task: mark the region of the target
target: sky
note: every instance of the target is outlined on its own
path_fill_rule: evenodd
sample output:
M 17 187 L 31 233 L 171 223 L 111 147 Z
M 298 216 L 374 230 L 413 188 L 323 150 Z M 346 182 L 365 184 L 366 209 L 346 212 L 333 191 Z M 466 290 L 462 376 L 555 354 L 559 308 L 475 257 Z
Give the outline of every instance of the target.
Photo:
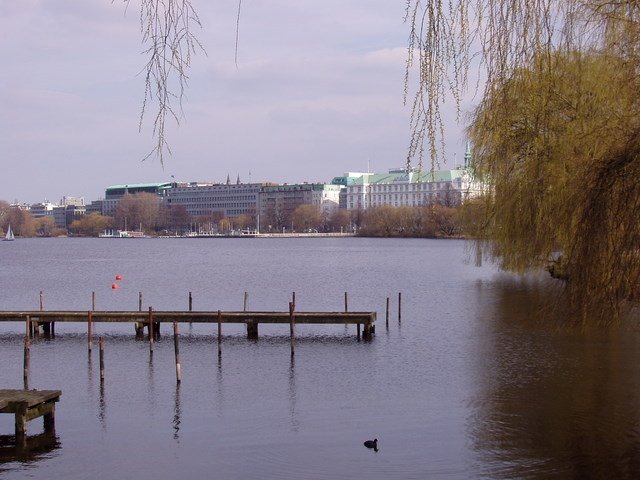
M 410 104 L 404 105 L 404 82 L 409 25 L 403 22 L 405 1 L 375 0 L 296 0 L 242 1 L 237 66 L 235 60 L 237 0 L 192 0 L 203 26 L 195 32 L 207 53 L 198 52 L 192 61 L 180 124 L 170 123 L 167 133 L 172 155 L 166 156 L 163 167 L 157 159 L 142 160 L 155 145 L 152 135 L 152 114 L 144 118 L 141 132 L 138 127 L 144 92 L 144 78 L 140 73 L 145 63 L 137 0 L 126 8 L 122 0 L 0 0 L 0 53 L 3 63 L 0 73 L 0 199 L 12 202 L 57 202 L 64 196 L 84 196 L 87 203 L 101 198 L 109 185 L 172 181 L 224 182 L 228 174 L 234 182 L 239 174 L 241 182 L 328 182 L 347 171 L 385 171 L 405 164 L 409 139 Z M 461 161 L 465 149 L 464 126 L 457 123 L 452 105 L 444 108 L 446 150 L 441 167 L 452 168 Z

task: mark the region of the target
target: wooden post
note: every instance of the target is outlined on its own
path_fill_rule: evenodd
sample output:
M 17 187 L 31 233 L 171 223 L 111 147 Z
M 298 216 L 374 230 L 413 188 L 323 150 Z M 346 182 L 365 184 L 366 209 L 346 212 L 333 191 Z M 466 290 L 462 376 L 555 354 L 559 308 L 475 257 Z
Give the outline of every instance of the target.
M 295 353 L 295 305 L 292 301 L 289 304 L 290 327 L 290 338 L 291 356 L 293 357 Z
M 88 327 L 88 352 L 91 353 L 92 349 L 92 338 L 93 328 L 92 315 L 92 311 L 88 311 L 88 318 L 87 320 L 88 324 L 87 329 Z
M 360 341 L 361 337 L 361 327 L 360 323 L 357 323 L 357 340 Z
M 92 310 L 95 311 L 96 307 L 96 298 L 95 291 L 92 291 Z
M 55 434 L 55 403 L 51 402 L 50 407 L 50 412 L 43 414 L 43 420 L 44 432 L 47 434 Z
M 30 363 L 30 317 L 31 316 L 27 315 L 26 320 L 26 331 L 24 347 L 23 372 L 23 377 L 24 389 L 28 390 L 28 382 Z
M 401 313 L 402 299 L 402 295 L 400 291 L 398 294 L 398 321 L 400 324 L 401 320 Z
M 153 353 L 154 349 L 154 345 L 153 324 L 153 307 L 149 306 L 148 322 L 149 344 L 150 349 L 150 353 Z
M 101 383 L 103 383 L 105 378 L 105 374 L 104 353 L 104 339 L 101 335 L 99 338 L 99 352 L 100 374 L 100 379 Z
M 243 311 L 247 311 L 248 296 L 248 292 L 246 291 L 245 290 L 244 294 Z
M 387 329 L 389 325 L 389 313 L 390 299 L 388 296 L 386 299 L 386 325 Z
M 344 311 L 345 313 L 348 312 L 348 292 L 345 291 L 344 294 Z
M 375 326 L 374 326 L 370 323 L 363 325 L 363 339 L 366 340 L 371 340 L 374 332 L 375 330 Z
M 217 337 L 218 343 L 218 356 L 221 356 L 221 345 L 222 325 L 222 315 L 220 310 L 219 309 L 217 315 L 218 333 Z
M 181 383 L 181 367 L 179 355 L 178 327 L 178 323 L 175 321 L 173 322 L 174 338 L 174 348 L 176 368 L 176 379 L 178 384 Z
M 188 308 L 191 313 L 192 310 L 192 293 L 193 292 L 189 291 L 188 298 Z
M 139 295 L 139 310 L 141 313 L 142 309 L 142 293 L 140 290 Z
M 296 291 L 292 292 L 292 302 L 294 310 L 295 310 L 296 304 L 296 292 L 294 292 Z
M 42 289 L 39 293 L 39 301 L 40 311 L 44 310 L 43 309 L 43 292 Z
M 27 429 L 27 420 L 28 402 L 18 402 L 15 407 L 15 432 L 16 442 L 17 446 L 22 447 L 26 447 Z
M 258 339 L 258 323 L 257 319 L 253 318 L 246 320 L 247 330 L 247 338 L 250 339 Z

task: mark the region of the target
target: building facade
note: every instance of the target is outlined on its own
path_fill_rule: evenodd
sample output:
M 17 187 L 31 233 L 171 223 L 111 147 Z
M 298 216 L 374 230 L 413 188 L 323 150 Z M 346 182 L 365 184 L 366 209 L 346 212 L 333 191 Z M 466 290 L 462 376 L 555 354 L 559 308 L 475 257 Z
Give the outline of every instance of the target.
M 166 195 L 163 200 L 169 206 L 179 205 L 184 207 L 190 215 L 196 217 L 209 215 L 214 212 L 219 212 L 227 217 L 236 217 L 240 215 L 247 215 L 254 216 L 258 211 L 260 189 L 266 184 L 262 183 L 235 184 L 205 183 L 189 183 L 179 184 L 167 190 Z
M 428 172 L 408 171 L 400 169 L 392 169 L 386 174 L 364 174 L 353 183 L 347 186 L 347 210 L 365 209 L 385 205 L 397 207 L 408 206 L 412 207 L 439 204 L 453 207 L 459 205 L 463 202 L 480 194 L 480 185 L 472 176 L 468 168 Z
M 301 205 L 315 205 L 324 214 L 329 215 L 339 208 L 341 185 L 313 183 L 270 185 L 262 187 L 259 198 L 260 225 L 262 230 L 269 229 L 279 229 L 290 225 L 291 214 Z
M 126 194 L 149 193 L 155 194 L 161 197 L 165 197 L 167 191 L 176 183 L 166 182 L 161 183 L 156 183 L 134 184 L 110 186 L 105 191 L 105 197 L 102 203 L 102 215 L 109 216 L 114 216 L 119 202 Z

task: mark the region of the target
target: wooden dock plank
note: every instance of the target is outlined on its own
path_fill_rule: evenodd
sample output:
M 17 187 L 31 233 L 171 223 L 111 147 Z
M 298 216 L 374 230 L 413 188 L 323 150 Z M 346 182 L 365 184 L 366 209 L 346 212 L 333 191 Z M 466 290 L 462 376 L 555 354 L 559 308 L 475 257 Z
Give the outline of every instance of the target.
M 61 395 L 61 390 L 28 390 L 6 389 L 0 389 L 0 412 L 5 413 L 14 413 L 15 405 L 19 403 L 26 403 L 29 408 L 32 408 L 42 403 L 50 401 L 57 401 Z
M 376 319 L 376 312 L 296 312 L 296 324 L 373 324 Z M 12 321 L 17 322 L 24 321 L 28 315 L 33 322 L 87 322 L 88 312 L 84 311 L 0 311 L 0 321 L 8 322 Z M 221 312 L 221 323 L 246 323 L 250 321 L 261 323 L 289 324 L 289 312 L 241 311 Z M 217 311 L 154 311 L 154 322 L 171 323 L 175 321 L 179 322 L 202 323 L 215 323 L 219 320 Z M 148 313 L 135 311 L 92 311 L 92 322 L 115 323 L 148 322 Z
M 27 422 L 39 417 L 43 417 L 45 433 L 53 434 L 55 430 L 55 403 L 58 402 L 62 392 L 59 390 L 32 390 L 0 389 L 0 413 L 12 413 L 15 417 L 15 427 L 16 445 L 23 446 L 26 444 Z

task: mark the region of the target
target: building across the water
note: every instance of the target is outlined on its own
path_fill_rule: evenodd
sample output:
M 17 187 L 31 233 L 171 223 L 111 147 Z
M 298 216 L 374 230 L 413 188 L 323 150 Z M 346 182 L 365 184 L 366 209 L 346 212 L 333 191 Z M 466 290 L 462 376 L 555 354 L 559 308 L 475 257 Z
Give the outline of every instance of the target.
M 195 217 L 208 215 L 214 212 L 219 212 L 227 217 L 235 217 L 241 215 L 255 215 L 258 210 L 258 197 L 261 189 L 266 183 L 240 183 L 239 181 L 234 184 L 228 183 L 203 183 L 195 182 L 178 184 L 167 190 L 164 202 L 170 206 L 183 206 L 189 214 Z
M 414 207 L 435 204 L 440 204 L 448 206 L 457 206 L 468 199 L 480 194 L 480 186 L 471 176 L 468 169 L 441 170 L 429 172 L 408 171 L 401 169 L 393 169 L 385 174 L 368 173 L 363 175 L 347 186 L 347 209 L 354 210 L 386 205 L 397 207 L 406 206 Z
M 303 183 L 301 184 L 267 185 L 260 190 L 260 222 L 262 226 L 272 226 L 272 228 L 279 228 L 289 224 L 291 215 L 300 205 L 315 205 L 324 215 L 329 215 L 339 208 L 341 185 L 314 183 Z
M 137 184 L 117 185 L 109 187 L 105 190 L 105 197 L 102 203 L 102 214 L 108 216 L 114 216 L 119 201 L 127 194 L 148 193 L 156 194 L 161 197 L 165 196 L 168 189 L 172 188 L 176 184 L 171 182 L 163 182 L 161 183 L 149 183 Z
M 482 186 L 474 177 L 470 166 L 471 154 L 468 144 L 463 165 L 451 170 L 439 170 L 429 171 L 409 170 L 401 168 L 391 169 L 386 174 L 364 173 L 354 179 L 348 174 L 344 175 L 349 179 L 345 182 L 346 188 L 346 209 L 351 210 L 357 210 L 386 205 L 397 207 L 407 206 L 412 207 L 437 204 L 454 207 L 459 205 L 469 199 L 476 197 L 481 194 Z

